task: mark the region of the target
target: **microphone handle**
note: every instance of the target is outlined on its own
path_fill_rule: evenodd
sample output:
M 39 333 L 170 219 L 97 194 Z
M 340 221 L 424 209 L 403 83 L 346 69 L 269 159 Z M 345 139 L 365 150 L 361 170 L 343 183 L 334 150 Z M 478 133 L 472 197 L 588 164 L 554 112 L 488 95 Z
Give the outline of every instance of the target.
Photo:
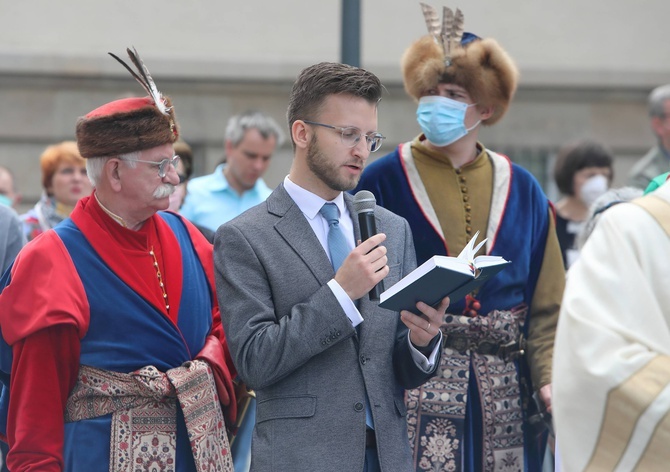
M 372 301 L 379 301 L 381 293 L 384 291 L 383 284 L 383 280 L 381 280 L 378 284 L 373 287 L 369 293 L 369 299 Z
M 364 241 L 377 233 L 375 217 L 373 212 L 369 211 L 359 212 L 358 217 L 361 234 L 361 240 Z M 373 287 L 369 293 L 369 299 L 372 301 L 379 301 L 380 294 L 384 291 L 383 280 Z
M 361 240 L 364 241 L 377 234 L 376 221 L 374 216 L 374 212 L 369 211 L 359 212 L 358 217 L 361 234 Z

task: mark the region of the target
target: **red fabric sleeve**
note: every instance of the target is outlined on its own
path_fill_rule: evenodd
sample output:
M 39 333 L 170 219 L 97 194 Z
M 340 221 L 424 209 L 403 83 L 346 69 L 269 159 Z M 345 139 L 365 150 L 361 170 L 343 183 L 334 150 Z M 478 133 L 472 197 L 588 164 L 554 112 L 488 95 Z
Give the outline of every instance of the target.
M 14 344 L 10 391 L 10 398 L 7 431 L 10 447 L 10 451 L 6 459 L 7 467 L 13 472 L 38 471 L 42 472 L 59 471 L 63 469 L 64 411 L 69 393 L 76 383 L 79 368 L 80 346 L 77 328 L 71 325 L 58 325 L 37 332 Z
M 234 425 L 237 418 L 237 406 L 235 394 L 235 390 L 231 375 L 224 360 L 224 350 L 220 340 L 211 334 L 207 339 L 202 351 L 196 355 L 196 358 L 207 361 L 212 370 L 220 403 L 224 406 L 224 415 L 228 425 Z
M 90 309 L 83 285 L 79 277 L 69 254 L 55 231 L 48 231 L 25 246 L 16 259 L 11 271 L 11 280 L 0 295 L 0 324 L 5 341 L 11 346 L 16 342 L 50 326 L 69 324 L 77 327 L 80 339 L 84 336 L 89 327 Z

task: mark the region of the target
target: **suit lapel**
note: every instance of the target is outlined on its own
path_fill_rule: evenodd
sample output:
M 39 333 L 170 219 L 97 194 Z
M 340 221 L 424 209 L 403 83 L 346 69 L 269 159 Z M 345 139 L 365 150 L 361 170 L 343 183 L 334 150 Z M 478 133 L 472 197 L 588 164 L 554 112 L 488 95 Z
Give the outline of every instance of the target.
M 280 217 L 279 221 L 275 225 L 275 229 L 292 249 L 297 254 L 320 283 L 325 284 L 334 277 L 334 271 L 327 256 L 309 223 L 299 208 L 284 189 L 281 183 L 268 198 L 267 203 L 268 211 Z
M 292 249 L 303 261 L 312 274 L 323 284 L 328 283 L 335 275 L 327 255 L 302 212 L 284 189 L 281 183 L 267 199 L 267 207 L 269 212 L 281 218 L 275 225 L 275 229 Z M 367 294 L 355 303 L 365 321 L 360 326 L 358 340 L 369 338 L 366 333 L 374 333 L 375 312 L 377 308 L 377 302 L 371 302 Z M 347 193 L 344 193 L 344 200 L 352 219 L 355 242 L 361 238 L 360 228 L 357 217 L 353 211 L 353 197 Z M 378 216 L 375 216 L 378 231 L 383 231 L 381 221 Z

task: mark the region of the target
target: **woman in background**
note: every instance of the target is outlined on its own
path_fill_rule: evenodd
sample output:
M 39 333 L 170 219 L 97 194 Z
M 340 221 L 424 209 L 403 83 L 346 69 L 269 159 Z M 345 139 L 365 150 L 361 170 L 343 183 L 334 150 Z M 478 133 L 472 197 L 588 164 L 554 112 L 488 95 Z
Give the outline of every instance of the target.
M 584 140 L 565 146 L 559 150 L 554 169 L 554 177 L 559 190 L 563 196 L 555 205 L 556 211 L 556 228 L 566 270 L 577 259 L 578 253 L 576 242 L 576 236 L 581 230 L 588 216 L 590 207 L 596 199 L 606 192 L 610 186 L 614 175 L 612 154 L 603 146 L 595 141 Z
M 77 202 L 81 197 L 89 195 L 92 191 L 92 186 L 87 176 L 86 166 L 84 158 L 80 155 L 75 141 L 65 141 L 47 147 L 40 157 L 40 163 L 42 178 L 43 194 L 35 206 L 21 217 L 26 238 L 29 241 L 56 225 L 69 216 Z

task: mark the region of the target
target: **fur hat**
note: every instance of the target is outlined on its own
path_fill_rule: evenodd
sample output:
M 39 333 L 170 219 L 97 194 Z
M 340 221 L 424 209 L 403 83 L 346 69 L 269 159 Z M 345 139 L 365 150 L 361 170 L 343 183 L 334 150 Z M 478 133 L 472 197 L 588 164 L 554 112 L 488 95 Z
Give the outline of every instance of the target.
M 168 97 L 163 96 L 157 89 L 148 71 L 135 51 L 126 50 L 138 69 L 139 75 L 134 72 L 116 56 L 110 53 L 116 59 L 123 64 L 148 92 L 150 96 L 119 99 L 101 106 L 78 119 L 76 126 L 77 144 L 82 157 L 109 157 L 143 150 L 170 143 L 174 143 L 179 137 L 178 127 L 171 101 Z
M 147 149 L 176 141 L 178 137 L 178 129 L 169 97 L 163 97 L 166 105 L 171 108 L 168 115 L 164 115 L 155 105 L 151 97 L 133 97 L 118 100 L 108 103 L 92 111 L 77 121 L 76 128 L 77 145 L 82 156 L 87 158 L 92 157 L 103 157 L 114 156 Z
M 494 124 L 504 115 L 515 92 L 518 80 L 518 70 L 510 57 L 494 39 L 481 39 L 466 32 L 463 37 L 450 51 L 445 51 L 445 42 L 439 41 L 435 34 L 430 34 L 415 41 L 405 52 L 401 60 L 402 75 L 406 92 L 416 100 L 441 83 L 449 83 L 464 87 L 474 102 L 481 106 L 493 108 L 493 114 L 482 123 L 488 125 Z

